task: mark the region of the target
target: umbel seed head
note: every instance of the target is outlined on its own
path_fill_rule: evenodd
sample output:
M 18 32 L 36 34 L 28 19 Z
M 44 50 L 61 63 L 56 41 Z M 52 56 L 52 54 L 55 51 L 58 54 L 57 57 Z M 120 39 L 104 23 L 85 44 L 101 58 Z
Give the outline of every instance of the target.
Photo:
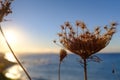
M 12 13 L 10 6 L 11 6 L 11 2 L 14 0 L 0 0 L 0 21 L 1 23 L 4 19 L 4 17 L 11 13 Z
M 75 54 L 79 55 L 82 59 L 86 59 L 90 57 L 91 55 L 96 53 L 97 52 L 98 52 L 104 48 L 108 45 L 113 35 L 116 31 L 117 22 L 116 24 L 116 22 L 112 22 L 109 26 L 105 26 L 104 28 L 105 30 L 103 31 L 99 28 L 101 27 L 96 27 L 93 32 L 90 32 L 90 31 L 87 27 L 85 23 L 81 21 L 76 21 L 75 25 L 76 27 L 74 28 L 69 22 L 65 22 L 64 27 L 63 25 L 61 29 L 62 31 L 58 33 L 60 44 L 66 49 L 74 53 Z M 61 50 L 60 52 L 62 56 L 61 56 L 60 60 L 63 61 L 61 60 L 65 57 L 63 57 L 63 53 L 65 53 L 64 50 Z

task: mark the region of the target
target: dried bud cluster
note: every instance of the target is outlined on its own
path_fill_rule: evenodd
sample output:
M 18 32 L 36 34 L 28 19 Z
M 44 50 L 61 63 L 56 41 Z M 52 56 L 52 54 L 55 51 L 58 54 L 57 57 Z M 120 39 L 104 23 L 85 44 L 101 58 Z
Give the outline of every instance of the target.
M 3 0 L 5 1 L 1 0 L 0 1 L 0 22 L 2 22 L 5 16 L 6 16 L 10 13 L 12 13 L 11 9 L 10 8 L 11 2 L 14 0 Z
M 60 52 L 60 61 L 61 63 L 66 56 L 67 56 L 67 52 L 63 49 L 61 49 Z
M 112 22 L 110 26 L 106 26 L 104 27 L 105 31 L 104 33 L 101 33 L 100 27 L 96 27 L 94 31 L 95 32 L 90 32 L 87 28 L 86 24 L 84 22 L 80 21 L 76 21 L 76 29 L 73 29 L 72 25 L 68 22 L 65 22 L 65 24 L 61 26 L 61 30 L 63 30 L 59 33 L 58 34 L 60 41 L 60 42 L 63 46 L 64 47 L 70 51 L 80 56 L 84 59 L 90 58 L 89 57 L 93 54 L 94 54 L 107 46 L 116 30 L 117 23 L 113 22 Z

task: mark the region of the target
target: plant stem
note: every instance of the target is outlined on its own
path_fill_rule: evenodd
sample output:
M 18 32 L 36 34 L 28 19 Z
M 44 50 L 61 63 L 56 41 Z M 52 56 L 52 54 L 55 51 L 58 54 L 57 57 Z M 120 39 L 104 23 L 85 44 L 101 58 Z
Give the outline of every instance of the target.
M 85 58 L 84 61 L 84 80 L 87 80 L 87 63 Z
M 58 69 L 59 67 L 58 72 L 58 80 L 60 80 L 60 71 L 61 63 L 60 61 L 59 65 Z
M 29 80 L 32 80 L 28 73 L 25 69 L 21 63 L 18 59 L 11 47 L 7 40 L 1 27 L 0 25 L 0 32 L 1 32 L 4 39 L 7 44 L 7 45 L 9 48 L 11 52 L 15 58 L 18 63 L 26 74 Z

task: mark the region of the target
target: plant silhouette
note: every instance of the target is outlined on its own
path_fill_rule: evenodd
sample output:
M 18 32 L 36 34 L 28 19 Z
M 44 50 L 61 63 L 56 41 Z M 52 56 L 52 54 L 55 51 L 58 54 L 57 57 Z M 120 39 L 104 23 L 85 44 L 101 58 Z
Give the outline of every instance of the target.
M 94 54 L 98 52 L 107 46 L 112 38 L 113 34 L 116 32 L 116 28 L 117 24 L 116 22 L 113 22 L 109 25 L 104 26 L 104 31 L 101 32 L 101 30 L 99 26 L 95 28 L 93 32 L 92 32 L 87 28 L 86 24 L 82 21 L 76 21 L 75 23 L 75 27 L 74 27 L 69 23 L 71 22 L 66 22 L 62 25 L 61 26 L 61 32 L 58 33 L 59 39 L 59 45 L 56 40 L 55 42 L 54 40 L 54 44 L 55 43 L 70 51 L 75 54 L 81 57 L 79 58 L 82 58 L 82 62 L 84 66 L 84 80 L 87 80 L 87 60 L 89 59 L 93 59 L 93 61 L 95 61 L 99 62 L 100 59 L 97 57 L 91 56 Z

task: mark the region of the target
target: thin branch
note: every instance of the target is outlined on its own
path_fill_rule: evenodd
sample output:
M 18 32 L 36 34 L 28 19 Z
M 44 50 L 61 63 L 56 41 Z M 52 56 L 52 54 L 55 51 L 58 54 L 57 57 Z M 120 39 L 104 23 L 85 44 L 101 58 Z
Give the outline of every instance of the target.
M 84 61 L 84 80 L 87 80 L 87 63 L 85 58 Z
M 58 72 L 58 80 L 60 80 L 60 73 L 61 63 L 60 61 L 59 65 L 58 69 L 59 67 Z

